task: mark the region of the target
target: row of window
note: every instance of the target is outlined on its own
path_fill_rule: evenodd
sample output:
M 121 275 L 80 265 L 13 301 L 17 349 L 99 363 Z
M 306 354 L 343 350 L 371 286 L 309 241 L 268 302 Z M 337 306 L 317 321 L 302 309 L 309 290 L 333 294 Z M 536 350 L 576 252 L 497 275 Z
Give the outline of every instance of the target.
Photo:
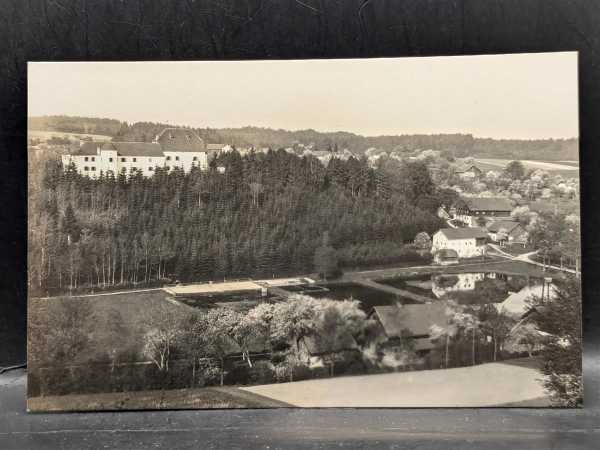
M 84 166 L 84 171 L 96 171 L 96 167 L 94 166 L 90 167 L 88 166 Z M 146 168 L 149 171 L 153 171 L 154 169 L 154 167 L 150 166 Z M 131 167 L 131 171 L 135 171 L 139 169 L 136 167 Z M 170 166 L 166 166 L 163 168 L 167 170 L 171 170 L 171 168 Z
M 121 157 L 121 162 L 127 162 L 127 160 L 125 157 Z M 132 162 L 137 162 L 137 158 L 136 157 L 132 157 Z M 87 156 L 83 158 L 85 162 L 88 162 L 89 158 Z M 171 160 L 171 156 L 167 156 L 165 160 L 170 161 Z M 192 160 L 194 161 L 198 161 L 198 157 L 194 156 Z M 179 156 L 175 156 L 175 161 L 179 161 L 180 160 Z M 109 162 L 113 162 L 113 159 L 114 158 L 110 157 L 108 158 Z M 96 161 L 95 160 L 95 157 L 90 157 L 92 162 Z M 150 159 L 149 157 L 148 161 L 152 161 L 151 157 Z

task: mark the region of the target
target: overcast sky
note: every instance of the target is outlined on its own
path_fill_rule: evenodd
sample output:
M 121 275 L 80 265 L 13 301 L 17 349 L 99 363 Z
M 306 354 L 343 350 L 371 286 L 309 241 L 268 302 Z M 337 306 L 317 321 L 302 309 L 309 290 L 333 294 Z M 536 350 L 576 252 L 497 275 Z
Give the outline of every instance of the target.
M 149 121 L 200 127 L 237 127 L 249 125 L 293 130 L 310 128 L 322 131 L 347 131 L 365 135 L 428 133 L 471 133 L 478 137 L 511 138 L 578 137 L 577 56 L 575 52 L 512 55 L 412 58 L 223 62 L 66 63 L 29 63 L 29 116 L 58 114 L 112 118 L 130 122 Z

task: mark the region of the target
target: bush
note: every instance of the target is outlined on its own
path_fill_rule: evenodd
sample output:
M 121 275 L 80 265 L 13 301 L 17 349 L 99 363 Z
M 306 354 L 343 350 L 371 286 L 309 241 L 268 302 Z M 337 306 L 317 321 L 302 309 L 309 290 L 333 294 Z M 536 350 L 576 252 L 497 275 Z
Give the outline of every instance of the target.
M 268 384 L 276 382 L 276 378 L 273 366 L 269 361 L 256 361 L 249 373 L 249 377 L 248 384 Z
M 362 374 L 367 373 L 367 366 L 360 353 L 356 352 L 345 352 L 342 356 L 343 360 L 335 363 L 335 375 L 347 375 Z
M 337 251 L 340 266 L 345 267 L 359 266 L 396 264 L 401 263 L 429 264 L 433 258 L 429 252 L 422 252 L 411 245 L 404 245 L 393 242 L 382 242 L 380 243 L 365 243 L 357 244 L 342 248 Z

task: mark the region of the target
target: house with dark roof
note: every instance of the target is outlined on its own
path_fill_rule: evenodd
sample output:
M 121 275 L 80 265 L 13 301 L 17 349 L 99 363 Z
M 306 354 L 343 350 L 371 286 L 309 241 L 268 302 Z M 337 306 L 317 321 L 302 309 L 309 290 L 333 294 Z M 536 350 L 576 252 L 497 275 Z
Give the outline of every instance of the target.
M 459 258 L 467 258 L 471 257 L 482 256 L 486 254 L 486 247 L 488 235 L 486 230 L 478 227 L 467 227 L 463 228 L 445 228 L 441 229 L 433 235 L 431 252 L 434 256 L 439 251 L 448 249 L 456 252 Z
M 502 220 L 498 220 L 490 223 L 487 227 L 488 235 L 492 241 L 500 244 L 501 245 L 516 243 L 523 245 L 527 243 L 528 234 L 524 227 L 518 221 Z
M 464 223 L 470 227 L 480 226 L 484 222 L 501 219 L 509 219 L 512 209 L 512 205 L 508 199 L 499 197 L 460 197 L 453 207 L 454 219 Z
M 436 346 L 432 340 L 431 333 L 432 327 L 445 327 L 447 323 L 446 306 L 442 303 L 430 303 L 428 304 L 416 304 L 375 306 L 369 316 L 377 325 L 377 332 L 381 347 L 401 350 L 407 347 L 421 354 L 426 353 Z
M 458 176 L 463 179 L 470 179 L 477 178 L 481 177 L 482 173 L 481 169 L 474 165 L 460 165 L 454 169 L 454 173 Z
M 101 173 L 125 174 L 140 173 L 145 176 L 151 176 L 158 167 L 168 170 L 178 168 L 187 172 L 195 166 L 205 171 L 208 167 L 208 162 L 222 150 L 225 145 L 219 144 L 206 144 L 203 139 L 191 130 L 183 128 L 166 128 L 151 142 L 81 142 L 79 147 L 71 149 L 70 153 L 62 156 L 62 161 L 64 166 L 74 165 L 80 174 L 96 177 Z

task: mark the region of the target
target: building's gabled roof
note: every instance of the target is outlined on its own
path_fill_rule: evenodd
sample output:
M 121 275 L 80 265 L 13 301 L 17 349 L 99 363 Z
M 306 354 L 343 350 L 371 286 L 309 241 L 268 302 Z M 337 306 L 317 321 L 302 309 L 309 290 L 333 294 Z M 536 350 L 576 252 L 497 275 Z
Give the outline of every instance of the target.
M 406 336 L 426 336 L 430 334 L 432 325 L 437 325 L 442 327 L 447 324 L 446 307 L 443 303 L 431 303 L 429 304 L 389 305 L 381 306 L 374 306 L 373 313 L 381 324 L 388 338 L 396 338 Z
M 436 258 L 447 259 L 456 259 L 458 258 L 458 254 L 455 250 L 451 249 L 441 249 L 435 253 Z
M 438 230 L 445 235 L 448 240 L 463 239 L 468 239 L 475 238 L 473 239 L 487 238 L 487 233 L 485 229 L 477 227 L 466 227 L 462 228 L 445 228 Z
M 547 200 L 540 200 L 542 199 L 532 202 L 528 203 L 529 210 L 534 212 L 541 213 L 548 212 L 553 213 L 561 210 L 560 206 L 559 206 L 558 202 L 555 202 Z
M 509 200 L 505 198 L 497 197 L 499 198 L 487 197 L 461 197 L 459 202 L 464 204 L 469 210 L 474 212 L 477 211 L 485 212 L 492 211 L 504 211 L 508 212 L 512 211 L 512 206 Z
M 156 138 L 155 142 L 161 145 L 164 151 L 191 152 L 201 152 L 206 151 L 206 146 L 204 141 L 196 133 L 189 129 L 179 128 L 165 128 Z
M 203 140 L 195 133 L 189 129 L 177 128 L 165 128 L 157 137 L 154 142 L 120 142 L 114 141 L 110 142 L 84 142 L 79 146 L 73 146 L 69 153 L 72 155 L 96 155 L 98 148 L 107 151 L 117 151 L 120 156 L 159 157 L 164 156 L 164 152 L 210 152 L 215 156 L 226 144 L 205 144 Z
M 499 221 L 494 221 L 489 224 L 487 228 L 491 233 L 496 233 L 503 229 L 508 233 L 510 233 L 518 227 L 520 226 L 520 223 L 515 221 L 501 220 L 497 220 Z
M 83 155 L 81 156 L 96 155 L 97 153 L 97 148 L 102 146 L 102 142 L 95 142 L 85 141 L 79 146 L 75 146 L 70 150 L 72 155 Z
M 456 172 L 454 173 L 464 173 L 470 171 L 478 172 L 481 173 L 482 171 L 476 165 L 470 164 L 472 165 L 461 165 L 456 167 L 454 171 Z
M 308 353 L 312 356 L 317 356 L 330 353 L 346 351 L 350 351 L 358 349 L 358 345 L 355 339 L 349 334 L 344 333 L 336 338 L 335 342 L 329 343 L 325 342 L 321 337 L 314 337 L 310 336 L 303 338 L 304 345 Z
M 157 157 L 163 156 L 163 150 L 159 144 L 143 142 L 112 142 L 111 144 L 113 149 L 117 151 L 118 155 L 123 156 Z
M 537 285 L 531 286 L 526 286 L 517 292 L 511 292 L 510 294 L 503 302 L 495 304 L 496 309 L 509 315 L 520 318 L 527 314 L 532 309 L 529 300 L 533 297 L 541 297 L 542 295 L 543 289 L 541 284 Z M 555 285 L 551 283 L 548 296 L 552 299 L 556 298 L 557 294 L 557 289 Z

